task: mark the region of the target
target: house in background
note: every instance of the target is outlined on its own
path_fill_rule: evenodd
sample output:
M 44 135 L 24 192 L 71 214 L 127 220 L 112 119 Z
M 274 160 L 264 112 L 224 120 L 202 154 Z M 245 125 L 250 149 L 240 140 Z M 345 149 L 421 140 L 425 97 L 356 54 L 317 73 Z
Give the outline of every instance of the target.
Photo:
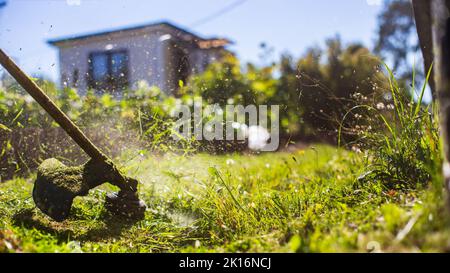
M 204 71 L 207 65 L 219 59 L 230 41 L 222 38 L 203 38 L 168 22 L 162 22 L 151 24 L 59 39 L 49 40 L 48 42 L 59 49 L 60 74 L 62 87 L 73 87 L 78 89 L 80 95 L 84 95 L 88 89 L 93 89 L 99 94 L 107 92 L 119 97 L 123 89 L 129 88 L 133 89 L 139 81 L 145 81 L 151 86 L 157 86 L 166 93 L 173 94 L 178 89 L 180 80 L 185 82 L 190 75 Z

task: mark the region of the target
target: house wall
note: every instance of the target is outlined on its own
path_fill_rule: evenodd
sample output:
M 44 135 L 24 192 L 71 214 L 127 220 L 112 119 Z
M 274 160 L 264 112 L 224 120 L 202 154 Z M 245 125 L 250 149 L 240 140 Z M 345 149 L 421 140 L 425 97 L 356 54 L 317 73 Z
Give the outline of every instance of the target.
M 179 33 L 172 29 L 164 27 L 114 33 L 108 35 L 73 41 L 69 43 L 59 45 L 60 70 L 61 86 L 67 86 L 74 87 L 74 71 L 78 69 L 78 77 L 77 88 L 80 95 L 85 95 L 88 88 L 88 74 L 89 66 L 88 59 L 90 53 L 95 52 L 109 50 L 127 50 L 129 70 L 128 77 L 131 89 L 137 86 L 138 81 L 145 80 L 150 86 L 154 85 L 159 87 L 163 91 L 169 93 L 174 92 L 174 87 L 179 84 L 171 82 L 171 78 L 168 74 L 167 63 L 168 57 L 171 53 L 169 43 L 162 37 L 168 37 L 188 50 L 192 73 L 199 73 L 203 71 L 209 63 L 217 59 L 219 50 L 213 49 L 201 49 L 194 47 L 190 44 L 183 41 L 178 37 Z
M 151 85 L 155 85 L 164 90 L 164 76 L 161 69 L 164 65 L 162 44 L 159 41 L 160 33 L 152 33 L 136 35 L 129 34 L 118 37 L 114 37 L 84 41 L 80 41 L 71 46 L 61 47 L 59 56 L 60 60 L 60 67 L 61 85 L 74 87 L 74 71 L 78 68 L 79 78 L 77 85 L 80 95 L 85 95 L 88 88 L 88 72 L 89 66 L 88 59 L 90 53 L 95 52 L 108 50 L 127 50 L 128 56 L 129 73 L 128 76 L 131 89 L 141 80 L 145 80 Z

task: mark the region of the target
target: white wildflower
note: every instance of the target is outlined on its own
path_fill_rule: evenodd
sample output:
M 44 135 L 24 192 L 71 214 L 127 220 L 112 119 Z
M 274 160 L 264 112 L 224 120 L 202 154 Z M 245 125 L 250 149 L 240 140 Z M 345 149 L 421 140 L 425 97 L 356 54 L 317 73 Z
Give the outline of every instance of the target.
M 381 102 L 377 104 L 376 107 L 378 110 L 384 110 L 386 108 L 384 104 L 384 103 Z

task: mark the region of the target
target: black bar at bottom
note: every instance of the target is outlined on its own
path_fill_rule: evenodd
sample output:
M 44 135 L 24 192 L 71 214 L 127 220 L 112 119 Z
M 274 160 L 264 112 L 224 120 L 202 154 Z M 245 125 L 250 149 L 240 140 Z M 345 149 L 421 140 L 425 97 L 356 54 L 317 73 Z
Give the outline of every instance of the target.
M 61 270 L 70 269 L 72 273 L 78 270 L 82 272 L 98 272 L 92 270 L 100 270 L 107 273 L 111 268 L 115 271 L 134 272 L 257 272 L 313 272 L 323 270 L 330 270 L 335 271 L 341 269 L 347 272 L 361 272 L 377 270 L 380 272 L 396 270 L 403 272 L 407 270 L 416 270 L 420 267 L 430 269 L 446 266 L 450 260 L 450 254 L 244 254 L 182 254 L 178 253 L 172 254 L 85 254 L 0 254 L 0 261 L 3 266 L 10 261 L 12 268 L 20 269 L 24 266 L 31 266 L 36 269 L 35 265 L 40 265 L 45 268 L 45 272 L 52 269 Z

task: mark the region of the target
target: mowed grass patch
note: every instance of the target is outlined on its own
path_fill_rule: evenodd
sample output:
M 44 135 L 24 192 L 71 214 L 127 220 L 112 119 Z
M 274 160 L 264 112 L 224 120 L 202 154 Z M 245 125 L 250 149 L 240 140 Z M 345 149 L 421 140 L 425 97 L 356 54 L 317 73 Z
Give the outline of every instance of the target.
M 367 170 L 367 163 L 363 155 L 326 146 L 319 145 L 299 152 L 255 155 L 232 155 L 214 156 L 203 154 L 180 156 L 169 154 L 158 156 L 143 155 L 133 157 L 124 155 L 122 162 L 127 172 L 141 180 L 140 192 L 149 207 L 144 220 L 136 223 L 112 216 L 103 207 L 104 194 L 114 189 L 106 185 L 94 190 L 86 197 L 77 198 L 72 210 L 72 217 L 61 223 L 53 222 L 35 208 L 31 195 L 33 177 L 26 179 L 16 179 L 0 184 L 0 251 L 15 252 L 291 252 L 319 252 L 426 251 L 446 251 L 449 243 L 448 222 L 442 187 L 438 181 L 408 190 L 397 191 L 386 188 L 381 181 L 357 180 Z

